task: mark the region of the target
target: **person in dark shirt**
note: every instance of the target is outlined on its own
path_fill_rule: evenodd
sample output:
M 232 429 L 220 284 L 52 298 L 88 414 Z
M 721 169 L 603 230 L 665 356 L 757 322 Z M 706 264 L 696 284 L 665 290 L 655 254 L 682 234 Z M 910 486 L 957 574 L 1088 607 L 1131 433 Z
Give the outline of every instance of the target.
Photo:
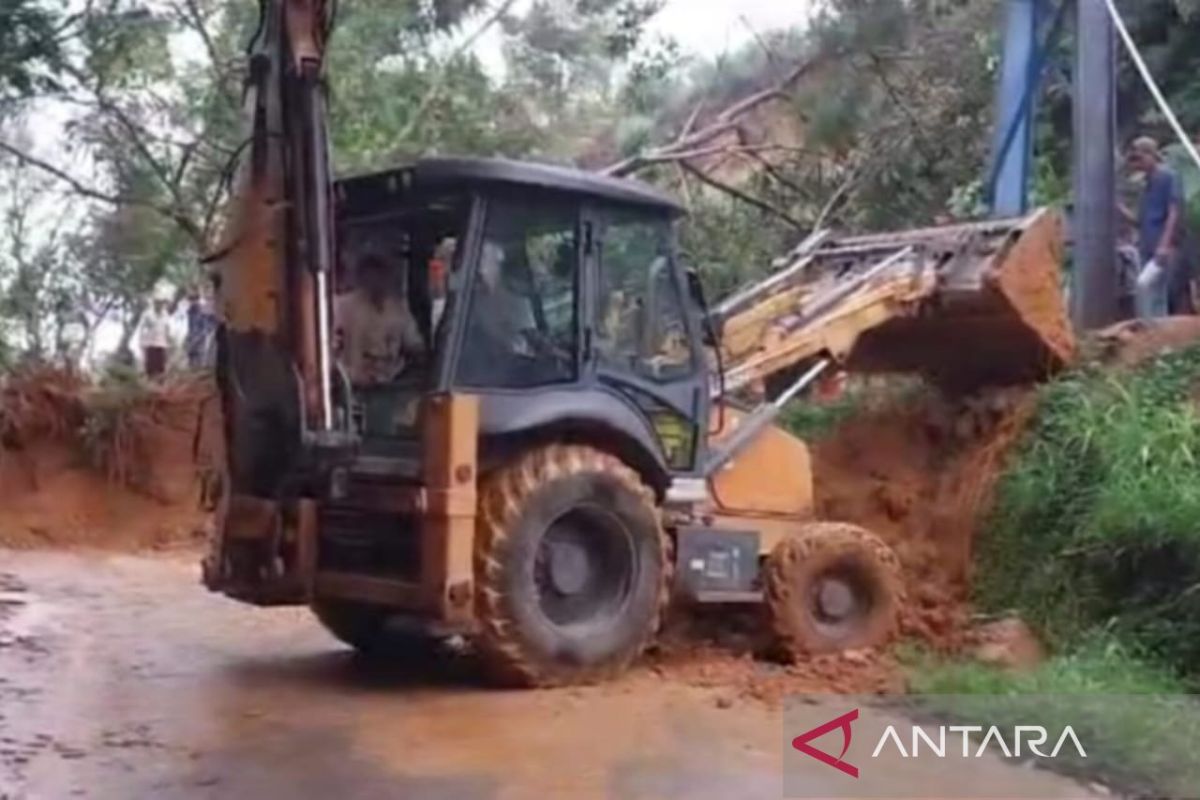
M 1141 270 L 1137 279 L 1135 299 L 1138 317 L 1153 318 L 1166 316 L 1168 312 L 1168 291 L 1178 259 L 1182 228 L 1182 190 L 1177 176 L 1163 165 L 1157 142 L 1149 137 L 1140 137 L 1132 143 L 1128 157 L 1130 168 L 1145 175 L 1145 186 L 1136 216 L 1125 210 L 1128 219 L 1136 224 Z
M 187 299 L 186 318 L 186 328 L 184 347 L 189 369 L 197 370 L 210 367 L 211 338 L 216 326 L 216 321 L 209 307 L 209 299 L 201 294 L 198 288 L 193 287 L 189 291 Z

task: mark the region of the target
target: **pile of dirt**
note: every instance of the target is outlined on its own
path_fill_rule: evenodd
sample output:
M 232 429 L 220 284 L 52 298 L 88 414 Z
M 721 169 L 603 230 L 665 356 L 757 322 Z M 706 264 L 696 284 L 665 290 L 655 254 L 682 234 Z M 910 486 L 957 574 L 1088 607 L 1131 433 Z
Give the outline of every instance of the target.
M 902 633 L 940 652 L 968 651 L 985 641 L 971 628 L 970 589 L 972 544 L 981 517 L 988 507 L 1007 455 L 1032 417 L 1036 403 L 1032 389 L 1003 389 L 952 400 L 931 391 L 876 405 L 842 423 L 831 435 L 812 446 L 818 518 L 851 522 L 877 533 L 897 552 L 904 570 L 908 601 L 901 618 Z M 718 697 L 737 696 L 776 705 L 789 695 L 808 693 L 893 693 L 905 691 L 905 679 L 892 651 L 866 650 L 815 657 L 791 665 L 773 660 L 769 628 L 763 611 L 703 610 L 693 611 L 674 621 L 650 659 L 650 668 L 662 676 L 721 691 Z
M 780 663 L 710 645 L 705 645 L 687 650 L 670 650 L 650 658 L 648 668 L 661 678 L 717 691 L 718 704 L 732 703 L 732 699 L 757 701 L 776 708 L 790 696 L 806 694 L 866 694 L 891 695 L 904 693 L 905 683 L 899 666 L 890 653 L 863 651 L 818 656 L 793 664 Z
M 952 401 L 930 392 L 916 401 L 874 411 L 844 423 L 835 434 L 814 447 L 814 469 L 817 511 L 819 518 L 852 522 L 877 533 L 897 552 L 905 571 L 909 601 L 902 621 L 904 634 L 918 637 L 941 651 L 961 648 L 967 627 L 972 545 L 981 515 L 989 506 L 1007 454 L 1023 432 L 1035 409 L 1035 397 L 1030 389 L 1004 389 Z
M 0 449 L 0 546 L 12 548 L 83 546 L 124 550 L 169 547 L 193 541 L 201 532 L 205 517 L 198 504 L 198 468 L 194 442 L 207 387 L 196 384 L 144 388 L 142 395 L 117 409 L 109 396 L 79 382 L 68 387 L 56 378 L 50 396 L 41 388 L 31 394 L 29 382 L 7 386 L 3 407 L 8 411 L 9 433 Z M 23 398 L 34 396 L 39 401 L 26 408 Z M 48 381 L 38 377 L 38 386 Z
M 1132 367 L 1164 354 L 1195 345 L 1200 341 L 1200 316 L 1185 316 L 1153 320 L 1133 320 L 1120 323 L 1098 332 L 1088 344 L 1091 356 L 1102 364 L 1118 367 Z

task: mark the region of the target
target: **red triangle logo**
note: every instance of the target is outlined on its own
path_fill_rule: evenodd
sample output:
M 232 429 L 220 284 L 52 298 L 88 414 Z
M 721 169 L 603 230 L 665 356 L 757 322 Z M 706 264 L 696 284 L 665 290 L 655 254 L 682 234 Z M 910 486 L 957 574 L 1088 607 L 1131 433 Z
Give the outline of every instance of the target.
M 793 748 L 854 778 L 859 778 L 859 769 L 843 759 L 850 746 L 852 737 L 851 723 L 859 718 L 859 710 L 855 709 L 808 731 L 793 739 L 792 744 Z M 817 739 L 837 729 L 841 729 L 843 734 L 843 747 L 841 753 L 836 757 L 809 744 L 812 740 Z

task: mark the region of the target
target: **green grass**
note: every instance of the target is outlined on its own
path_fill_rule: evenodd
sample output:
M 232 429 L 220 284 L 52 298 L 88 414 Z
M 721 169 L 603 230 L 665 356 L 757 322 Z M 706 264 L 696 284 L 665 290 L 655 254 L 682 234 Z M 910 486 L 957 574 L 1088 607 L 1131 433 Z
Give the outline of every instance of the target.
M 781 415 L 781 425 L 794 435 L 810 443 L 818 441 L 828 436 L 844 423 L 856 417 L 891 404 L 903 404 L 915 394 L 929 390 L 917 379 L 894 378 L 884 383 L 851 382 L 840 396 L 830 401 L 818 402 L 802 396 L 785 407 Z
M 1120 375 L 1087 368 L 1043 389 L 1037 421 L 999 487 L 995 509 L 977 546 L 976 600 L 985 610 L 1015 610 L 1042 632 L 1057 651 L 1069 649 L 1099 631 L 1110 634 L 1172 670 L 1189 677 L 1200 677 L 1200 470 L 1200 419 L 1191 394 L 1200 383 L 1200 347 L 1152 361 L 1133 373 Z
M 910 689 L 925 696 L 918 705 L 977 725 L 982 720 L 995 725 L 1039 724 L 1054 732 L 1070 724 L 1086 750 L 1087 759 L 1079 759 L 1069 747 L 1045 766 L 1092 781 L 1099 781 L 1137 796 L 1192 796 L 1200 781 L 1200 764 L 1195 755 L 1195 742 L 1200 741 L 1200 701 L 1181 697 L 1188 688 L 1176 675 L 1141 658 L 1110 636 L 1097 634 L 1069 653 L 1055 657 L 1030 672 L 1011 672 L 975 663 L 942 661 L 926 653 L 909 654 Z

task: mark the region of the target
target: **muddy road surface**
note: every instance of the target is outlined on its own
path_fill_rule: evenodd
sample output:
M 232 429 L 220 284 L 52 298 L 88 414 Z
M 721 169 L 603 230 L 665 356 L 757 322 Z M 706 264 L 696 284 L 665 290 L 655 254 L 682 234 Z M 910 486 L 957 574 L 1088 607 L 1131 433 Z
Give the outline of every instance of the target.
M 385 668 L 365 663 L 329 637 L 301 609 L 255 610 L 203 592 L 193 559 L 0 550 L 0 798 L 430 798 L 778 798 L 781 793 L 780 712 L 765 705 L 698 688 L 643 670 L 609 686 L 549 691 L 509 692 L 484 689 L 467 658 Z M 1012 780 L 1039 780 L 1047 797 L 1081 797 L 1081 787 L 1053 776 L 1026 771 Z

